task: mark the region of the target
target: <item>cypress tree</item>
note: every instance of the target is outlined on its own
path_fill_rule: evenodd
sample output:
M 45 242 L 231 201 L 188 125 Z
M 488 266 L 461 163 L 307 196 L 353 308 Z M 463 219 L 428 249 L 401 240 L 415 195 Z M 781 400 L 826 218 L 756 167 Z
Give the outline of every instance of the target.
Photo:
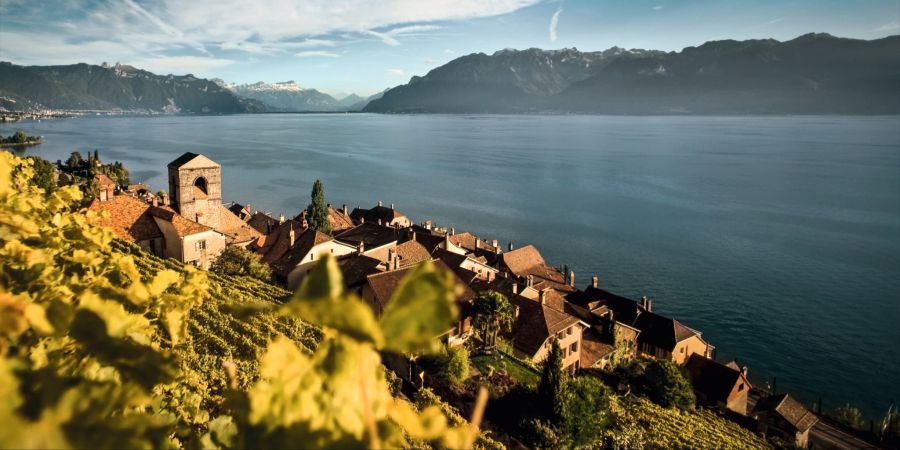
M 543 411 L 552 412 L 551 420 L 559 420 L 563 415 L 563 393 L 565 378 L 565 373 L 563 371 L 563 352 L 555 338 L 553 339 L 552 346 L 549 354 L 543 365 L 543 370 L 541 380 L 537 390 L 543 406 Z
M 331 225 L 329 221 L 327 205 L 325 201 L 324 185 L 318 178 L 314 184 L 311 193 L 311 202 L 307 208 L 307 213 L 306 217 L 309 228 L 314 229 L 326 234 L 331 235 Z

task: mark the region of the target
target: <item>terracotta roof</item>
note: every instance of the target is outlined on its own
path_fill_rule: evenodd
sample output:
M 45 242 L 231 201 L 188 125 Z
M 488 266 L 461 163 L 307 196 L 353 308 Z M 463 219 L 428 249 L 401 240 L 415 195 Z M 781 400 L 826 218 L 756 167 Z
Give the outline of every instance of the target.
M 745 383 L 745 391 L 751 388 L 749 383 L 739 370 L 720 363 L 714 360 L 698 354 L 692 354 L 685 365 L 688 376 L 696 392 L 704 397 L 707 402 L 715 403 L 720 402 L 727 403 L 729 395 L 737 383 L 741 382 Z
M 370 275 L 382 272 L 380 265 L 383 263 L 377 259 L 364 255 L 354 254 L 339 259 L 338 263 L 342 272 L 345 286 L 349 289 L 354 289 L 366 283 L 368 275 Z
M 101 188 L 110 187 L 115 187 L 116 183 L 106 175 L 101 173 L 99 173 L 94 175 L 93 179 L 96 180 Z
M 279 224 L 277 220 L 262 212 L 255 212 L 246 223 L 259 232 L 264 235 L 272 233 Z
M 431 259 L 431 255 L 424 246 L 415 241 L 408 241 L 396 246 L 394 250 L 400 258 L 400 265 L 403 267 L 416 264 Z
M 187 152 L 182 155 L 171 162 L 166 166 L 171 168 L 190 167 L 196 168 L 219 167 L 221 166 L 203 155 Z
M 251 218 L 252 214 L 249 208 L 249 205 L 245 206 L 237 203 L 232 203 L 228 208 L 229 211 L 245 222 Z
M 418 231 L 415 235 L 415 240 L 426 248 L 426 250 L 433 254 L 442 247 L 445 242 L 445 237 L 441 235 L 418 233 Z
M 455 234 L 450 236 L 450 241 L 454 244 L 469 251 L 475 252 L 477 249 L 481 249 L 494 253 L 496 248 L 486 241 L 480 239 L 468 232 Z
M 372 289 L 376 302 L 384 309 L 402 280 L 414 267 L 410 266 L 402 269 L 370 275 L 367 278 L 367 282 Z M 474 300 L 477 295 L 471 288 L 454 274 L 457 285 L 462 289 L 462 293 L 457 298 L 457 302 L 469 302 Z M 453 273 L 444 263 L 438 260 L 433 262 L 438 270 L 442 270 Z
M 529 355 L 535 355 L 548 338 L 565 329 L 579 322 L 579 318 L 556 309 L 547 304 L 542 304 L 538 301 L 528 299 L 519 295 L 509 297 L 511 302 L 519 307 L 519 314 L 514 325 L 513 338 L 513 347 Z
M 333 233 L 337 233 L 354 227 L 353 221 L 349 215 L 344 213 L 343 210 L 332 208 L 334 207 L 328 207 L 329 219 Z
M 581 351 L 580 355 L 581 367 L 586 368 L 592 367 L 615 350 L 614 345 L 603 340 L 601 336 L 597 332 L 592 329 L 586 329 L 582 335 Z
M 245 243 L 258 238 L 261 234 L 242 220 L 229 209 L 222 204 L 220 214 L 220 224 L 219 231 L 226 236 L 228 243 Z
M 380 220 L 385 224 L 389 223 L 396 219 L 405 217 L 403 214 L 396 210 L 385 206 L 376 206 L 370 209 L 354 208 L 350 215 L 354 222 L 359 223 L 363 218 L 366 223 L 371 222 L 376 224 Z
M 776 414 L 785 420 L 799 432 L 804 432 L 811 428 L 818 420 L 816 416 L 788 394 L 784 393 L 779 395 L 766 397 L 758 401 L 753 409 L 753 413 L 761 412 L 765 411 L 771 413 Z
M 548 287 L 568 292 L 572 292 L 576 290 L 575 288 L 566 284 L 565 276 L 556 269 L 546 263 L 539 251 L 532 244 L 509 252 L 501 254 L 500 259 L 513 275 L 520 277 L 526 277 L 530 275 L 534 278 L 534 282 L 533 286 L 537 289 Z
M 182 216 L 167 206 L 151 207 L 147 210 L 149 214 L 157 218 L 170 222 L 179 237 L 183 237 L 207 231 L 213 230 L 212 228 L 190 220 Z
M 676 344 L 693 336 L 698 336 L 697 332 L 685 326 L 678 321 L 674 319 L 662 316 L 652 312 L 644 311 L 639 314 L 632 326 L 640 330 L 639 340 L 669 351 L 674 350 Z
M 288 275 L 296 266 L 300 264 L 315 246 L 332 240 L 332 237 L 313 229 L 307 229 L 298 234 L 295 221 L 287 221 L 278 229 L 279 232 L 275 240 L 261 259 L 272 267 L 274 273 L 284 276 Z M 290 241 L 290 231 L 293 227 L 295 232 L 293 247 Z
M 363 241 L 366 250 L 373 249 L 394 242 L 399 241 L 402 237 L 403 232 L 393 227 L 378 225 L 374 223 L 367 222 L 335 235 L 335 239 L 357 245 Z
M 289 238 L 289 233 L 293 229 L 296 238 L 305 230 L 298 221 L 288 220 L 274 227 L 271 233 L 265 234 L 257 238 L 255 242 L 251 243 L 250 249 L 262 256 L 263 262 L 269 263 L 280 258 L 290 245 Z
M 99 213 L 105 211 L 109 213 L 109 217 L 98 217 L 90 221 L 95 225 L 111 229 L 121 238 L 133 241 L 143 241 L 163 237 L 162 233 L 154 220 L 147 212 L 151 205 L 143 201 L 127 195 L 117 195 L 106 201 L 102 202 L 98 199 L 93 200 L 88 209 Z

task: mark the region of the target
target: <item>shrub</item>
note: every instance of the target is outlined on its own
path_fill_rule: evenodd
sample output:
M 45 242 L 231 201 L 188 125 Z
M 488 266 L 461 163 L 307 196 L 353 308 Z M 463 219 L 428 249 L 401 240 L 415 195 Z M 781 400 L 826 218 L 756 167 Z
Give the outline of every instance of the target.
M 467 349 L 463 346 L 456 346 L 446 348 L 446 353 L 444 367 L 444 374 L 447 380 L 454 384 L 459 384 L 466 380 L 469 376 L 469 354 Z
M 656 359 L 648 363 L 638 382 L 640 392 L 645 395 L 652 401 L 664 407 L 677 407 L 683 410 L 693 410 L 696 400 L 691 384 L 677 366 L 669 360 Z
M 271 278 L 271 268 L 260 260 L 259 255 L 253 253 L 242 247 L 236 246 L 227 246 L 223 253 L 215 260 L 210 269 L 213 272 L 225 275 L 234 276 L 249 276 L 264 281 L 269 281 Z
M 861 429 L 865 426 L 865 422 L 859 409 L 849 404 L 844 404 L 846 405 L 837 408 L 834 412 L 834 418 L 839 422 L 853 429 Z

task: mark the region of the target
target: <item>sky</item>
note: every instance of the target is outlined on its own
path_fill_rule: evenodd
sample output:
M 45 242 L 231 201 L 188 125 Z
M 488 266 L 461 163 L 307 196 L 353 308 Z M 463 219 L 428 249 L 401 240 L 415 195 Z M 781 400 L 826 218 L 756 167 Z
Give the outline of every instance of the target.
M 161 74 L 187 74 L 239 83 L 293 81 L 305 88 L 315 88 L 340 97 L 349 93 L 368 95 L 405 82 L 451 60 L 470 53 L 491 53 L 506 48 L 603 50 L 613 46 L 676 51 L 717 39 L 773 38 L 785 41 L 810 32 L 824 32 L 843 37 L 874 39 L 900 33 L 900 0 L 365 0 L 274 0 L 264 1 L 212 0 L 120 0 L 112 1 L 0 0 L 0 60 L 26 65 L 119 62 Z

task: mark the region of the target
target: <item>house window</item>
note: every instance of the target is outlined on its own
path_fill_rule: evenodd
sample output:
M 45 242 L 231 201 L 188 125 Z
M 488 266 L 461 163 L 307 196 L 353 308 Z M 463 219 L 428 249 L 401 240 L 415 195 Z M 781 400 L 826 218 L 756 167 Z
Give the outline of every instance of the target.
M 680 353 L 683 353 L 681 354 L 685 353 L 685 348 L 681 348 Z
M 740 392 L 744 390 L 744 383 L 741 383 L 738 387 L 738 392 Z
M 310 261 L 313 261 L 314 259 L 314 253 L 311 252 L 310 255 Z
M 573 353 L 578 351 L 578 342 L 575 342 L 570 345 L 570 351 Z
M 195 249 L 198 251 L 203 251 L 207 249 L 207 244 L 205 240 L 202 240 L 195 242 Z

